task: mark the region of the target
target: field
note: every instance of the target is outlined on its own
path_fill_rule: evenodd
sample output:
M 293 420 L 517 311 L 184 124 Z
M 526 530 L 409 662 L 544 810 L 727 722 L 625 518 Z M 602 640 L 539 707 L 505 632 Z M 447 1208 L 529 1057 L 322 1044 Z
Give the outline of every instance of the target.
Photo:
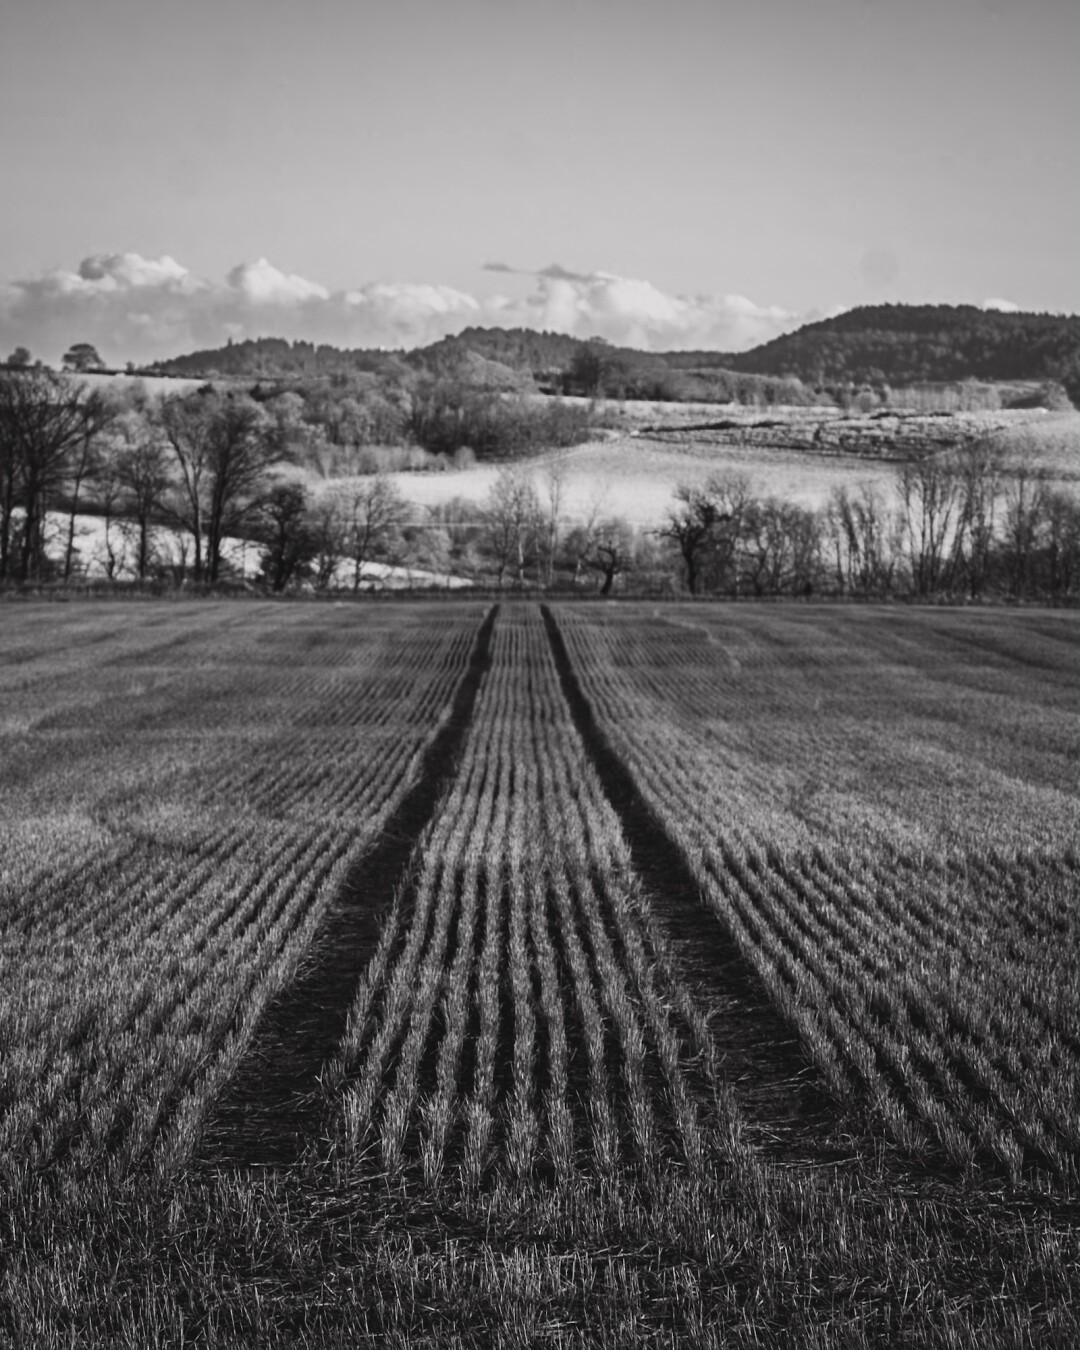
M 805 410 L 771 410 L 737 413 L 725 408 L 629 404 L 618 414 L 633 428 L 568 450 L 550 452 L 524 464 L 542 495 L 549 466 L 559 464 L 564 477 L 562 508 L 569 519 L 584 520 L 594 513 L 620 516 L 639 528 L 652 529 L 663 522 L 679 484 L 699 485 L 713 473 L 745 475 L 755 493 L 787 500 L 809 508 L 825 507 L 836 489 L 873 485 L 889 499 L 896 478 L 896 430 L 870 418 L 853 419 L 856 431 L 838 432 L 836 415 L 818 418 L 836 442 L 816 449 L 806 429 Z M 1043 471 L 1054 481 L 1072 485 L 1080 475 L 1080 413 L 1007 412 L 921 420 L 945 441 L 987 434 L 1009 459 Z M 455 497 L 480 505 L 494 483 L 500 466 L 480 463 L 471 469 L 441 474 L 399 473 L 392 475 L 404 498 L 422 508 L 438 506 Z M 698 422 L 738 419 L 744 429 L 715 433 L 685 428 L 695 415 Z M 888 457 L 866 443 L 869 437 L 884 439 L 892 448 Z M 307 484 L 316 493 L 326 485 L 312 477 Z M 795 432 L 784 431 L 783 421 L 790 412 Z M 754 422 L 773 421 L 772 427 L 755 428 Z
M 0 629 L 0 1342 L 22 1345 L 1074 1345 L 1080 1340 L 1080 622 L 1072 612 L 779 606 L 91 601 L 5 604 Z

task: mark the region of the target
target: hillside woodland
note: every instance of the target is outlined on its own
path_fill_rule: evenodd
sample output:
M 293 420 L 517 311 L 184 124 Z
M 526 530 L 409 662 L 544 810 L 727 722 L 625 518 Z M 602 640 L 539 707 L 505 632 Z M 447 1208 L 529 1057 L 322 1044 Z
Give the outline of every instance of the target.
M 1080 316 L 985 311 L 974 306 L 924 305 L 860 306 L 836 317 L 813 324 L 745 353 L 723 358 L 723 363 L 743 372 L 800 379 L 820 387 L 865 384 L 875 387 L 949 381 L 1034 381 L 1060 384 L 1073 399 L 1080 397 Z M 696 353 L 694 361 L 709 364 L 715 354 Z
M 521 386 L 592 397 L 732 401 L 752 404 L 846 402 L 858 397 L 877 406 L 912 406 L 909 386 L 923 386 L 922 406 L 937 392 L 943 409 L 1005 406 L 1024 399 L 1060 407 L 1063 395 L 1080 400 L 1080 317 L 981 310 L 974 306 L 926 305 L 861 306 L 745 352 L 692 351 L 649 353 L 547 332 L 472 328 L 414 352 L 346 351 L 325 345 L 269 339 L 232 343 L 221 349 L 193 353 L 152 367 L 161 374 L 246 377 L 328 376 L 361 373 L 402 376 L 407 371 L 444 375 L 472 356 L 505 368 Z

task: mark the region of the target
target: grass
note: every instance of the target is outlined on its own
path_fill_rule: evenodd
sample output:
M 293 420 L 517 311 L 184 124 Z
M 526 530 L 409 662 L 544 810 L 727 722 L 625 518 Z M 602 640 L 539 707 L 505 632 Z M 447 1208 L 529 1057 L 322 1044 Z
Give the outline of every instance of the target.
M 1076 847 L 1077 628 L 1072 615 L 742 606 L 501 606 L 484 663 L 475 658 L 484 607 L 145 604 L 11 607 L 1 659 L 4 836 L 0 842 L 0 1338 L 22 1345 L 1074 1345 L 1078 1326 Z M 274 999 L 315 961 L 345 887 L 361 896 L 381 831 L 401 832 L 390 907 L 358 961 L 340 1046 L 320 1073 L 318 1127 L 293 1166 L 237 1167 L 204 1141 L 227 1084 L 270 1064 Z M 459 743 L 427 803 L 406 821 L 400 812 L 457 707 Z

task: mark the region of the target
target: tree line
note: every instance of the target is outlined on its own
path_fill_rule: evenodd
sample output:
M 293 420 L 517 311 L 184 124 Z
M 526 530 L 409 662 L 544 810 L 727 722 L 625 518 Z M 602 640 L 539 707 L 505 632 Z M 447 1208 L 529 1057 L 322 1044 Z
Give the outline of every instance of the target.
M 586 520 L 567 520 L 567 473 L 557 458 L 535 473 L 522 458 L 505 461 L 485 501 L 450 500 L 424 514 L 408 503 L 386 472 L 330 477 L 314 495 L 288 470 L 310 466 L 336 437 L 344 449 L 381 418 L 425 416 L 470 425 L 433 391 L 430 404 L 404 405 L 372 385 L 372 398 L 325 399 L 326 390 L 232 389 L 210 386 L 152 401 L 135 386 L 115 395 L 31 368 L 0 376 L 0 582 L 69 581 L 85 572 L 77 528 L 79 516 L 94 515 L 101 521 L 101 567 L 108 578 L 215 586 L 236 576 L 235 541 L 254 550 L 268 589 L 353 587 L 368 584 L 374 565 L 519 589 L 545 587 L 741 597 L 800 596 L 1075 599 L 1080 588 L 1080 506 L 1073 491 L 1032 469 L 1006 460 L 993 440 L 905 464 L 897 470 L 894 491 L 862 486 L 840 488 L 820 510 L 756 492 L 744 476 L 726 474 L 677 489 L 661 526 L 647 531 L 595 509 Z
M 138 394 L 115 396 L 39 369 L 0 377 L 0 581 L 69 580 L 76 570 L 76 520 L 88 512 L 106 521 L 106 574 L 118 573 L 121 537 L 138 580 L 148 579 L 157 563 L 154 534 L 165 525 L 180 532 L 192 546 L 191 574 L 196 581 L 216 582 L 221 577 L 224 540 L 249 526 L 263 503 L 273 451 L 270 419 L 250 396 L 207 389 L 153 403 Z M 59 557 L 52 519 L 63 517 Z
M 329 382 L 259 383 L 249 389 L 209 384 L 152 401 L 136 386 L 105 392 L 30 364 L 29 353 L 18 350 L 19 361 L 0 374 L 0 580 L 36 581 L 56 572 L 55 541 L 46 539 L 50 513 L 66 512 L 67 524 L 60 575 L 69 580 L 76 563 L 75 520 L 80 511 L 101 516 L 134 558 L 136 575 L 143 580 L 151 573 L 150 539 L 154 526 L 171 526 L 189 539 L 192 555 L 182 568 L 194 581 L 214 584 L 221 579 L 223 540 L 261 529 L 260 511 L 283 511 L 282 485 L 269 482 L 271 466 L 286 462 L 324 476 L 365 474 L 388 468 L 461 468 L 480 458 L 513 458 L 545 447 L 577 444 L 593 432 L 589 409 L 557 401 L 529 400 L 495 382 L 446 374 L 404 380 L 363 374 Z M 107 568 L 120 567 L 110 555 Z
M 1071 602 L 1080 597 L 1080 501 L 1074 491 L 1037 469 L 1008 461 L 991 440 L 898 466 L 892 493 L 869 484 L 837 488 L 824 508 L 812 509 L 776 498 L 755 496 L 745 476 L 720 474 L 700 486 L 680 488 L 659 536 L 678 557 L 680 582 L 688 594 L 734 597 L 811 596 L 967 601 L 1001 599 Z
M 521 411 L 516 402 L 442 376 L 402 391 L 378 382 L 339 387 L 311 384 L 293 390 L 261 385 L 249 390 L 209 385 L 151 400 L 137 385 L 108 393 L 30 366 L 0 375 L 0 582 L 69 581 L 86 571 L 78 544 L 79 517 L 95 516 L 101 524 L 101 567 L 108 578 L 215 586 L 235 575 L 229 541 L 255 547 L 265 584 L 277 592 L 300 581 L 316 587 L 363 585 L 373 563 L 442 575 L 459 568 L 469 576 L 526 579 L 534 565 L 535 539 L 546 537 L 545 576 L 554 576 L 554 532 L 536 523 L 531 487 L 508 469 L 500 476 L 487 505 L 451 504 L 419 520 L 382 466 L 373 442 L 407 445 L 409 466 L 429 467 L 441 460 L 468 466 L 479 452 L 509 457 L 586 438 L 590 431 L 589 410 L 552 403 Z M 314 496 L 288 470 L 315 470 L 329 482 Z

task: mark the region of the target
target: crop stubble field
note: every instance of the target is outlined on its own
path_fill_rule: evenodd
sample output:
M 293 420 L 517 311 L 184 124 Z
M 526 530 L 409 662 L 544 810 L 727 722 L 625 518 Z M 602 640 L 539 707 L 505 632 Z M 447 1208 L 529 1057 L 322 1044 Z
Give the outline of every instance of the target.
M 1077 1341 L 1080 998 L 1079 852 L 1080 626 L 1072 613 L 698 605 L 103 603 L 7 606 L 0 618 L 0 1187 L 0 1335 L 21 1343 L 501 1344 L 1068 1344 Z

